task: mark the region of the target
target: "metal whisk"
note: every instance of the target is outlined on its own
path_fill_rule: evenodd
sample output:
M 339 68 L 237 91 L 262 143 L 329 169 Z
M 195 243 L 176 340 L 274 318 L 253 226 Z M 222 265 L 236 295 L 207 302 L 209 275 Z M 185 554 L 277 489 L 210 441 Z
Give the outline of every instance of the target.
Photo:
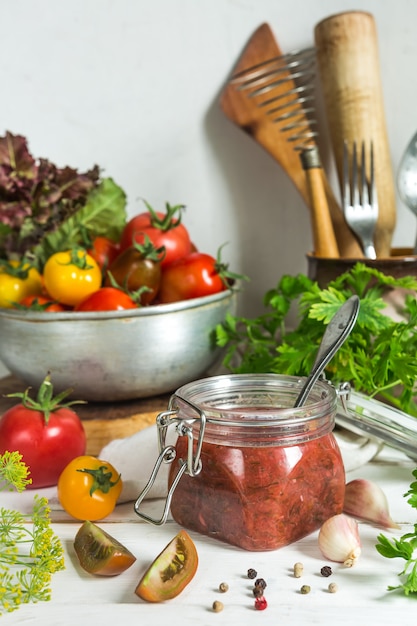
M 301 151 L 315 143 L 318 133 L 316 128 L 314 82 L 316 70 L 316 52 L 314 47 L 295 51 L 270 59 L 246 69 L 232 76 L 230 83 L 236 86 L 238 90 L 246 91 L 249 98 L 255 99 L 259 107 L 263 108 L 266 114 L 271 117 L 271 121 L 279 125 L 279 130 L 287 135 L 286 139 L 294 144 L 294 148 Z

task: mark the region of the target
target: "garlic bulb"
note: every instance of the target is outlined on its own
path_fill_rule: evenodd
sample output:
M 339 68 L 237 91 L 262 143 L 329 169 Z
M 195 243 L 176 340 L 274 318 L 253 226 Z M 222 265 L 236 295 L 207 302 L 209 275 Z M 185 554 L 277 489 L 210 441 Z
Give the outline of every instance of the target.
M 376 484 L 368 480 L 362 479 L 355 479 L 346 484 L 343 512 L 352 516 L 375 524 L 387 528 L 400 528 L 391 518 L 389 512 L 387 498 L 381 488 Z
M 319 547 L 324 557 L 329 560 L 342 563 L 348 567 L 352 567 L 360 556 L 361 552 L 361 546 L 359 534 L 358 523 L 353 519 L 342 513 L 334 516 L 330 518 L 321 526 L 318 537 L 318 541 Z

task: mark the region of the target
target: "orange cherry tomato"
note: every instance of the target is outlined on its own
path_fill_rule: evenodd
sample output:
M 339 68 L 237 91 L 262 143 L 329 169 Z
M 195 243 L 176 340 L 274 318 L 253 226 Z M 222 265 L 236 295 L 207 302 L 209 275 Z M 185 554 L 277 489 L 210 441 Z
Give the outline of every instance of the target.
M 114 509 L 122 489 L 122 480 L 120 475 L 110 463 L 92 456 L 85 455 L 74 458 L 63 470 L 58 480 L 57 491 L 59 501 L 66 512 L 76 519 L 94 521 L 107 517 Z

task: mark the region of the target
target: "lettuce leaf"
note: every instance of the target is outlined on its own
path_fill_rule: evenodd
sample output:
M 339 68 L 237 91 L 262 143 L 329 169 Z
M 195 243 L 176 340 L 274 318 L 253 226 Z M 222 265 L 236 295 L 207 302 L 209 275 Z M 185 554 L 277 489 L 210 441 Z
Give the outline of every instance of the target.
M 95 189 L 90 192 L 85 205 L 58 226 L 56 230 L 47 234 L 34 249 L 34 261 L 38 269 L 42 270 L 43 266 L 50 255 L 58 251 L 64 250 L 83 243 L 86 239 L 101 235 L 117 241 L 119 239 L 127 219 L 126 208 L 126 193 L 110 178 L 104 178 Z

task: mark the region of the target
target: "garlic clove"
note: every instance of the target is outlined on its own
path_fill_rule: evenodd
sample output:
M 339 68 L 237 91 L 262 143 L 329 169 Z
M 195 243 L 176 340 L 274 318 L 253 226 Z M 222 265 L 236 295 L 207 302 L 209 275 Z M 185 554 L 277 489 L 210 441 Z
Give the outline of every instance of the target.
M 399 528 L 399 525 L 394 522 L 390 516 L 389 511 L 388 502 L 385 494 L 377 484 L 365 479 L 356 479 L 346 483 L 343 511 L 346 514 L 377 525 L 386 528 Z
M 321 526 L 318 537 L 318 541 L 319 547 L 324 557 L 329 560 L 342 563 L 347 567 L 351 567 L 355 564 L 361 553 L 361 545 L 358 524 L 356 520 L 342 513 L 334 516 L 330 518 Z

